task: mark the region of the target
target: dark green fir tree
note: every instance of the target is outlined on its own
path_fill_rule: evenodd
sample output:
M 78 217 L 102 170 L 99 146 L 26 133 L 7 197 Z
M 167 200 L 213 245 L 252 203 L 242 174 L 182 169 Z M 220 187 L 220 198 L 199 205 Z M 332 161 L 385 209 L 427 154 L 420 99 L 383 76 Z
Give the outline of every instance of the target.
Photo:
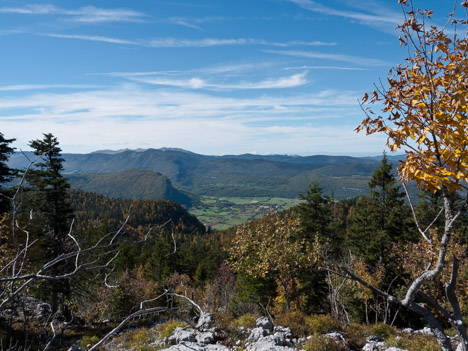
M 9 145 L 16 139 L 6 139 L 0 131 L 0 215 L 8 211 L 10 205 L 10 201 L 7 196 L 8 194 L 5 193 L 4 184 L 12 180 L 13 176 L 15 175 L 15 171 L 9 167 L 7 163 L 10 156 L 14 151 L 14 148 Z
M 38 255 L 39 263 L 47 261 L 71 250 L 71 243 L 68 237 L 73 212 L 69 202 L 68 190 L 70 186 L 67 180 L 62 174 L 64 160 L 61 155 L 61 150 L 56 137 L 49 133 L 41 140 L 32 140 L 29 145 L 37 156 L 41 156 L 40 161 L 27 173 L 27 180 L 31 187 L 30 205 L 35 215 L 35 230 L 40 239 L 40 251 Z M 47 291 L 54 312 L 61 308 L 65 315 L 70 314 L 67 305 L 71 295 L 71 283 L 69 278 L 57 281 L 48 282 L 41 288 L 43 293 Z M 64 262 L 53 266 L 48 270 L 49 274 L 57 276 L 65 273 L 71 270 L 73 262 Z
M 348 240 L 351 250 L 360 256 L 365 258 L 369 265 L 373 265 L 377 263 L 385 263 L 388 251 L 392 243 L 406 239 L 408 232 L 409 214 L 403 200 L 404 195 L 401 191 L 392 172 L 392 165 L 388 163 L 386 155 L 384 154 L 379 168 L 375 170 L 368 184 L 370 191 L 370 196 L 362 196 L 351 210 L 350 217 L 350 224 L 347 232 Z

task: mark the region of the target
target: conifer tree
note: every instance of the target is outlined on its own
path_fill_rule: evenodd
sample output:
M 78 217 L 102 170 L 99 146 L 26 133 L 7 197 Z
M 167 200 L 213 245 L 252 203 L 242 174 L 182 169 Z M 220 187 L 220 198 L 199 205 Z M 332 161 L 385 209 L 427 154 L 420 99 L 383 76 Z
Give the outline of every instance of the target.
M 300 223 L 299 239 L 304 239 L 310 242 L 318 242 L 327 250 L 327 254 L 336 258 L 341 255 L 343 239 L 340 231 L 333 221 L 333 204 L 331 199 L 323 194 L 318 182 L 313 182 L 309 187 L 306 194 L 300 194 L 299 198 L 305 201 L 297 206 Z M 317 270 L 315 267 L 298 272 L 298 280 L 300 284 L 299 294 L 303 294 L 309 298 L 304 304 L 304 310 L 309 313 L 322 313 L 327 310 L 327 295 L 328 291 L 325 272 Z
M 392 166 L 388 162 L 386 155 L 384 154 L 379 168 L 375 170 L 368 184 L 370 191 L 370 196 L 361 196 L 352 210 L 350 216 L 351 223 L 347 232 L 348 239 L 351 249 L 360 256 L 365 258 L 368 264 L 385 263 L 385 252 L 390 248 L 391 243 L 398 241 L 405 236 L 408 215 L 404 205 L 403 194 L 400 190 L 392 173 Z
M 9 168 L 7 164 L 10 154 L 14 152 L 14 148 L 9 145 L 16 139 L 6 139 L 0 131 L 0 194 L 3 194 L 4 189 L 3 189 L 2 185 L 7 182 L 11 180 L 15 173 L 13 169 Z M 9 202 L 7 198 L 0 195 L 0 214 L 1 214 L 7 211 L 9 206 Z
M 67 180 L 62 174 L 64 160 L 61 155 L 61 150 L 56 137 L 49 133 L 41 140 L 32 140 L 29 145 L 37 156 L 41 156 L 40 162 L 26 175 L 32 191 L 31 204 L 33 211 L 37 213 L 36 230 L 41 240 L 39 256 L 43 259 L 48 259 L 59 256 L 69 250 L 69 243 L 67 239 L 73 212 L 68 199 L 68 190 L 70 186 Z M 68 314 L 68 309 L 65 302 L 71 295 L 70 281 L 67 279 L 62 281 L 47 283 L 51 294 L 50 298 L 53 312 L 57 311 L 62 304 L 64 314 Z M 57 275 L 66 272 L 70 264 L 65 263 L 51 267 L 51 275 Z

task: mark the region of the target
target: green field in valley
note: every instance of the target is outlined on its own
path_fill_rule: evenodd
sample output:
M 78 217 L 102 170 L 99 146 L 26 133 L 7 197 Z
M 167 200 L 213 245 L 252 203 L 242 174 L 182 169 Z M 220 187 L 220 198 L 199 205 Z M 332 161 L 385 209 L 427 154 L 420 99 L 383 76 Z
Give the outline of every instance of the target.
M 222 230 L 256 219 L 266 216 L 270 213 L 284 210 L 294 206 L 300 203 L 299 199 L 284 198 L 276 197 L 226 197 L 200 196 L 200 204 L 191 209 L 190 213 L 196 216 L 202 223 L 215 229 Z

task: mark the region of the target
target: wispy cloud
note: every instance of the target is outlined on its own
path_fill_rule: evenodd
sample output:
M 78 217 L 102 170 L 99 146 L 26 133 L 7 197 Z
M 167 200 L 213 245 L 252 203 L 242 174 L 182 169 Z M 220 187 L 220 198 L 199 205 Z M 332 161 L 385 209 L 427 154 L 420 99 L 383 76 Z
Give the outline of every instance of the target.
M 158 39 L 153 39 L 148 41 L 147 45 L 153 47 L 202 47 L 244 45 L 252 45 L 275 46 L 281 47 L 300 46 L 333 46 L 338 45 L 334 42 L 312 41 L 296 41 L 276 42 L 272 42 L 261 39 L 247 38 L 222 39 L 216 38 L 190 39 L 170 38 L 162 38 Z
M 319 52 L 312 51 L 274 50 L 263 50 L 266 52 L 276 54 L 298 57 L 309 58 L 313 58 L 326 60 L 330 60 L 355 64 L 365 66 L 371 66 L 375 67 L 380 66 L 388 66 L 392 63 L 379 59 L 367 58 L 361 57 L 342 54 L 334 54 Z
M 50 4 L 31 4 L 20 7 L 0 7 L 0 13 L 10 13 L 30 15 L 59 15 L 64 16 L 68 20 L 76 22 L 91 23 L 116 22 L 140 22 L 145 20 L 148 16 L 143 13 L 129 9 L 119 8 L 107 9 L 90 6 L 83 7 L 76 9 L 63 9 Z
M 235 19 L 231 17 L 219 16 L 209 16 L 207 17 L 170 17 L 168 20 L 170 23 L 179 25 L 194 29 L 200 30 L 204 29 L 200 25 L 210 22 L 229 21 Z
M 98 88 L 101 86 L 89 85 L 83 85 L 61 84 L 28 84 L 6 85 L 0 85 L 0 91 L 20 91 L 37 90 L 60 89 L 85 89 Z
M 148 84 L 170 86 L 188 89 L 226 90 L 244 90 L 267 89 L 276 89 L 291 88 L 301 86 L 307 84 L 308 82 L 306 78 L 306 72 L 296 74 L 286 77 L 282 77 L 274 79 L 267 79 L 256 82 L 243 81 L 236 83 L 213 83 L 197 77 L 187 79 L 179 80 L 155 77 L 129 76 L 128 78 L 135 81 Z
M 299 46 L 335 46 L 338 44 L 334 42 L 313 41 L 289 41 L 287 42 L 264 42 L 265 45 L 269 45 L 282 47 Z
M 130 45 L 141 45 L 140 43 L 135 41 L 110 37 L 94 35 L 85 35 L 71 34 L 49 33 L 34 33 L 37 35 L 56 38 L 67 39 L 72 39 L 92 41 L 103 42 L 115 44 Z
M 300 153 L 304 154 L 323 153 L 358 152 L 363 144 L 368 151 L 373 139 L 368 137 L 361 144 L 353 129 L 361 118 L 361 113 L 355 101 L 357 94 L 353 92 L 327 90 L 312 94 L 250 95 L 246 97 L 223 97 L 200 93 L 144 89 L 133 84 L 109 89 L 96 89 L 80 92 L 45 93 L 0 99 L 0 130 L 7 135 L 16 137 L 20 146 L 37 137 L 42 132 L 51 132 L 58 137 L 64 150 L 70 149 L 88 151 L 99 149 L 106 145 L 117 147 L 124 139 L 128 148 L 169 146 L 180 147 L 203 153 L 220 153 L 257 151 L 263 153 Z M 341 121 L 339 129 L 328 124 L 333 119 Z M 380 152 L 383 140 L 376 143 Z M 33 123 L 35 128 L 25 128 Z M 291 121 L 285 126 L 284 120 Z
M 69 34 L 44 32 L 42 33 L 30 33 L 28 34 L 57 38 L 79 40 L 95 41 L 116 44 L 158 48 L 198 48 L 222 46 L 237 46 L 256 45 L 281 47 L 302 46 L 336 46 L 335 42 L 311 41 L 298 41 L 276 42 L 271 42 L 260 39 L 248 38 L 212 38 L 190 39 L 168 37 L 164 38 L 146 39 L 126 39 L 97 35 Z M 29 33 L 24 31 L 9 31 L 2 34 L 6 34 Z
M 386 31 L 393 31 L 396 25 L 401 22 L 401 14 L 394 12 L 382 7 L 372 6 L 367 8 L 373 12 L 370 13 L 352 11 L 338 10 L 321 4 L 316 1 L 310 0 L 288 0 L 307 10 L 317 13 L 326 15 L 337 16 L 357 21 L 363 24 L 380 28 Z
M 243 73 L 254 70 L 257 70 L 262 67 L 270 65 L 267 63 L 256 62 L 255 64 L 251 63 L 229 64 L 209 66 L 187 70 L 148 71 L 132 72 L 117 72 L 95 73 L 90 73 L 87 75 L 102 75 L 114 77 L 121 77 L 128 78 L 140 76 L 151 76 L 164 75 L 168 76 L 187 75 L 197 76 L 204 75 L 216 75 L 224 73 L 235 74 Z
M 202 29 L 199 25 L 192 23 L 187 20 L 183 18 L 171 18 L 170 22 L 176 24 L 186 27 L 194 29 L 200 30 Z
M 192 47 L 206 47 L 221 46 L 246 45 L 255 43 L 254 39 L 239 38 L 235 39 L 220 39 L 214 38 L 194 39 L 196 40 L 189 39 L 167 38 L 162 38 L 158 39 L 154 39 L 147 41 L 147 45 L 151 47 L 160 48 Z
M 288 0 L 296 4 L 301 7 L 311 11 L 327 15 L 331 15 L 343 17 L 361 21 L 365 23 L 381 23 L 381 22 L 394 24 L 398 22 L 400 17 L 397 17 L 392 14 L 390 15 L 386 15 L 382 13 L 381 15 L 369 14 L 360 12 L 337 10 L 326 6 L 319 3 L 315 1 L 309 0 Z
M 367 69 L 359 67 L 354 67 L 334 66 L 315 66 L 303 65 L 305 66 L 291 67 L 287 67 L 283 69 L 286 70 L 306 70 L 310 69 L 327 70 L 340 70 L 359 71 L 363 71 L 367 70 Z

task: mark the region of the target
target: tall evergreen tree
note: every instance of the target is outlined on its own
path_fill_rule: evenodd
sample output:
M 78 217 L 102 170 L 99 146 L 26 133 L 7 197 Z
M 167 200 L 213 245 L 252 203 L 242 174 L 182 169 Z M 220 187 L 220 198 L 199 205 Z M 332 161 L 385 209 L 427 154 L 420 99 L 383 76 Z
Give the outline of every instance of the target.
M 340 234 L 333 222 L 333 207 L 332 200 L 328 197 L 323 195 L 322 189 L 317 182 L 313 182 L 309 187 L 305 195 L 300 193 L 299 198 L 305 201 L 298 205 L 297 209 L 301 225 L 301 233 L 302 237 L 311 240 L 318 240 L 322 245 L 326 245 L 330 254 L 337 257 L 342 248 L 342 242 L 343 238 Z
M 332 200 L 328 197 L 323 195 L 322 189 L 317 182 L 313 182 L 305 194 L 298 195 L 304 202 L 297 206 L 300 223 L 299 239 L 305 239 L 309 241 L 317 241 L 326 248 L 329 255 L 336 258 L 340 255 L 342 248 L 342 241 L 341 232 L 337 226 L 333 223 L 333 207 Z M 301 288 L 299 292 L 308 297 L 304 310 L 309 313 L 324 313 L 327 309 L 327 288 L 326 275 L 324 271 L 320 271 L 312 267 L 312 268 L 298 272 L 299 280 Z
M 9 168 L 7 164 L 10 154 L 14 152 L 14 148 L 9 145 L 16 139 L 6 139 L 0 131 L 0 214 L 4 213 L 8 210 L 9 206 L 9 202 L 7 198 L 1 195 L 4 190 L 2 186 L 5 182 L 6 183 L 11 180 L 15 173 L 13 169 Z
M 368 184 L 370 191 L 370 196 L 361 196 L 352 210 L 350 216 L 351 225 L 348 228 L 347 234 L 351 249 L 360 256 L 365 257 L 367 262 L 372 265 L 379 262 L 384 263 L 386 251 L 390 248 L 391 243 L 403 239 L 407 233 L 408 214 L 404 204 L 403 198 L 404 194 L 400 190 L 392 173 L 392 166 L 388 162 L 386 155 L 384 154 L 380 167 L 375 170 Z
M 39 219 L 36 223 L 36 230 L 41 240 L 41 251 L 39 255 L 41 260 L 49 260 L 62 254 L 69 250 L 68 233 L 73 212 L 68 199 L 68 190 L 70 186 L 67 180 L 62 174 L 64 160 L 61 155 L 61 150 L 56 137 L 49 133 L 41 140 L 34 140 L 29 143 L 30 147 L 34 149 L 34 153 L 42 158 L 26 176 L 32 191 L 31 204 L 33 211 L 37 213 Z M 57 311 L 60 304 L 64 313 L 68 314 L 68 309 L 65 301 L 70 298 L 71 292 L 70 280 L 66 279 L 61 281 L 55 281 L 47 285 L 50 289 L 50 296 L 53 312 Z M 65 262 L 59 265 L 54 265 L 50 270 L 51 275 L 59 275 L 69 270 L 71 263 Z

